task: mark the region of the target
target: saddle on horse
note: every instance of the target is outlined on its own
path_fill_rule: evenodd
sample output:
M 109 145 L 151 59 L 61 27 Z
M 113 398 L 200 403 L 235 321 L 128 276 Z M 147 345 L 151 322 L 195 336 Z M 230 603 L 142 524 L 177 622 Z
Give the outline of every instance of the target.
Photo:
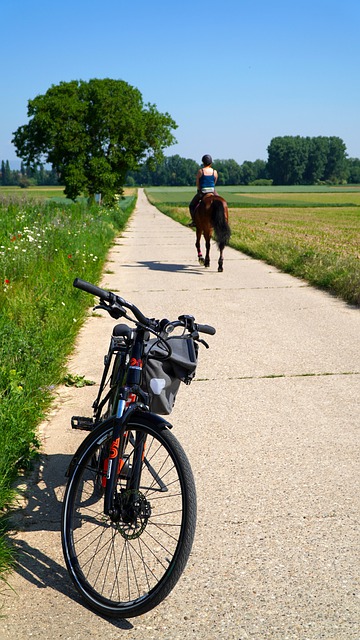
M 197 193 L 194 197 L 190 203 L 189 208 L 192 220 L 191 221 L 188 226 L 192 227 L 196 227 L 195 220 L 195 214 L 198 208 L 201 203 L 205 198 L 209 198 L 211 196 L 218 195 L 216 191 L 214 190 L 215 191 L 207 192 L 197 192 Z

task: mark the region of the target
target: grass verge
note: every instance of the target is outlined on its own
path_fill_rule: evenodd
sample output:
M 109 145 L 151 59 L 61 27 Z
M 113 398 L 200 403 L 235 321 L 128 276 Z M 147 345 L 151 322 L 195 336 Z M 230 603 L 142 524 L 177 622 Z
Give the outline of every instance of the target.
M 4 578 L 12 560 L 12 552 L 5 535 L 7 516 L 14 499 L 13 483 L 17 476 L 26 470 L 39 449 L 37 427 L 51 404 L 53 388 L 64 378 L 64 362 L 72 349 L 77 333 L 85 318 L 88 302 L 72 285 L 74 278 L 78 276 L 95 283 L 99 280 L 107 253 L 115 237 L 124 227 L 134 207 L 136 198 L 132 196 L 121 199 L 119 207 L 107 209 L 96 206 L 89 208 L 84 204 L 70 204 L 51 202 L 44 199 L 23 201 L 3 198 L 0 204 L 0 304 L 2 311 L 0 319 L 0 578 Z

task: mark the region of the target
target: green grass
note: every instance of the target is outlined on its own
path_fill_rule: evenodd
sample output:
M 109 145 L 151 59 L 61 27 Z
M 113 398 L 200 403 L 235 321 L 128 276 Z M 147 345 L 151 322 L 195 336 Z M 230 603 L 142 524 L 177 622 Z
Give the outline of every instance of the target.
M 360 305 L 360 187 L 349 188 L 321 187 L 308 188 L 302 187 L 282 189 L 273 187 L 251 188 L 239 187 L 223 188 L 219 187 L 218 191 L 230 203 L 229 220 L 232 231 L 231 246 L 253 257 L 261 259 L 276 266 L 283 271 L 304 279 L 313 285 L 325 289 L 352 304 Z M 189 216 L 187 207 L 182 201 L 186 190 L 178 190 L 179 204 L 174 204 L 177 196 L 175 190 L 146 189 L 150 200 L 164 212 L 184 224 L 188 224 Z M 241 195 L 237 206 L 233 201 L 236 188 Z M 244 196 L 248 199 L 245 207 Z
M 89 300 L 71 285 L 77 276 L 96 283 L 99 279 L 108 250 L 114 238 L 125 225 L 135 203 L 134 196 L 122 199 L 119 207 L 108 209 L 97 207 L 88 208 L 83 204 L 60 204 L 46 199 L 19 201 L 12 197 L 0 199 L 0 305 L 2 312 L 0 318 L 0 515 L 0 577 L 4 575 L 12 556 L 3 534 L 7 512 L 14 498 L 13 483 L 18 474 L 27 468 L 39 448 L 37 426 L 46 413 L 52 400 L 54 387 L 64 378 L 64 364 L 86 315 Z

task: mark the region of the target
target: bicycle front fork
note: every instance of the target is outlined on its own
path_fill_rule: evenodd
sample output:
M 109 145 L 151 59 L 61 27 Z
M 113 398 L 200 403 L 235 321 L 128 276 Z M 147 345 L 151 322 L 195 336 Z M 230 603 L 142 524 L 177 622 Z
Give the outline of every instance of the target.
M 128 420 L 136 405 L 128 406 L 128 401 L 121 399 L 119 401 L 108 458 L 104 461 L 103 475 L 103 485 L 105 485 L 104 508 L 104 513 L 114 519 L 118 517 L 118 506 L 116 503 L 116 486 L 118 478 L 127 461 L 126 484 L 126 493 L 135 495 L 139 491 L 142 465 L 144 460 L 146 441 L 146 434 L 136 431 L 135 440 L 131 439 L 132 451 L 132 459 L 126 460 L 125 451 L 129 436 L 126 427 Z

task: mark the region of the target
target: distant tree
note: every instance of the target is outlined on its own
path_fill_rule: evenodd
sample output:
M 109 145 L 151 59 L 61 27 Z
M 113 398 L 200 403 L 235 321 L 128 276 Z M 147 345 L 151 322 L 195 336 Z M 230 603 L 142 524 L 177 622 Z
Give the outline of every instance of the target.
M 277 137 L 272 139 L 268 147 L 268 161 L 267 165 L 269 174 L 275 185 L 286 184 L 288 177 L 286 172 L 287 170 L 287 140 L 283 137 Z
M 328 156 L 328 137 L 315 137 L 313 138 L 308 138 L 308 155 L 306 167 L 304 173 L 303 181 L 307 184 L 315 184 L 324 179 L 325 170 Z
M 268 178 L 267 167 L 267 162 L 264 160 L 258 159 L 253 162 L 253 163 L 255 175 L 255 180 L 265 180 Z
M 286 136 L 275 138 L 272 140 L 268 148 L 268 172 L 274 183 L 280 185 L 302 184 L 307 163 L 309 142 L 307 138 Z
M 352 184 L 360 184 L 360 159 L 356 158 L 348 158 L 347 162 L 348 172 L 348 182 Z
M 125 185 L 129 187 L 135 187 L 136 185 L 136 183 L 134 177 L 132 175 L 128 174 L 126 180 Z
M 3 159 L 1 162 L 1 185 L 4 186 L 5 186 L 5 162 Z
M 229 159 L 227 160 L 214 160 L 213 166 L 218 172 L 219 177 L 218 182 L 219 185 L 233 185 L 240 184 L 241 176 L 241 168 L 239 164 L 233 159 Z
M 9 161 L 7 159 L 6 161 L 2 160 L 1 165 L 1 185 L 4 186 L 10 186 L 14 184 L 14 178 L 13 173 L 11 170 Z
M 256 176 L 254 167 L 252 162 L 248 161 L 244 161 L 244 162 L 241 166 L 241 178 L 239 184 L 248 185 L 257 178 L 256 177 Z
M 13 140 L 18 156 L 33 167 L 47 162 L 53 165 L 65 187 L 65 194 L 73 199 L 85 191 L 91 198 L 97 193 L 102 193 L 104 202 L 112 202 L 116 193 L 121 193 L 128 171 L 136 169 L 141 161 L 158 162 L 163 156 L 163 149 L 174 143 L 175 139 L 170 131 L 178 126 L 168 113 L 161 114 L 152 103 L 144 105 L 141 94 L 138 90 L 122 80 L 102 79 L 93 79 L 88 82 L 80 81 L 62 82 L 58 85 L 54 85 L 43 95 L 39 95 L 28 103 L 29 122 L 16 130 Z
M 43 165 L 40 165 L 38 172 L 37 180 L 37 184 L 42 185 L 46 185 L 47 179 L 47 177 L 45 169 Z
M 341 138 L 333 136 L 328 138 L 328 150 L 327 161 L 324 174 L 324 180 L 336 183 L 346 180 L 348 173 L 347 174 L 346 151 L 346 146 Z
M 142 164 L 137 171 L 132 171 L 128 172 L 126 180 L 126 184 L 128 184 L 128 180 L 132 178 L 135 184 L 139 186 L 149 186 L 156 185 L 156 182 L 154 180 L 154 176 L 157 175 L 158 167 L 156 166 L 151 170 L 147 163 Z
M 267 167 L 268 173 L 274 184 L 283 185 L 312 184 L 321 181 L 341 182 L 346 179 L 347 172 L 346 153 L 346 146 L 340 138 L 334 137 L 322 137 L 314 138 L 295 136 L 285 136 L 272 139 L 268 148 L 268 160 Z
M 50 186 L 58 185 L 60 184 L 59 181 L 57 172 L 55 168 L 53 166 L 51 169 L 46 172 L 47 177 L 46 180 L 46 184 Z
M 151 186 L 189 186 L 195 184 L 196 174 L 199 165 L 193 160 L 183 158 L 178 154 L 172 156 L 166 157 L 162 161 L 151 168 L 146 163 L 140 167 L 139 171 L 133 172 L 129 172 L 127 177 L 126 184 L 129 184 L 129 180 L 134 180 L 135 184 Z
M 162 182 L 170 186 L 187 186 L 195 183 L 198 166 L 196 162 L 192 160 L 183 158 L 179 155 L 175 155 L 165 158 L 161 166 L 161 172 L 163 176 Z
M 31 185 L 31 181 L 25 174 L 21 174 L 21 172 L 18 181 L 18 186 L 19 186 L 24 189 L 29 187 Z
M 216 159 L 213 166 L 217 168 L 216 169 L 218 173 L 218 180 L 217 184 L 220 186 L 223 185 L 227 185 L 229 182 L 229 168 L 227 162 L 227 160 L 220 160 Z
M 6 184 L 8 185 L 12 185 L 14 181 L 13 182 L 12 172 L 11 170 L 9 161 L 7 160 L 5 164 L 5 168 Z

